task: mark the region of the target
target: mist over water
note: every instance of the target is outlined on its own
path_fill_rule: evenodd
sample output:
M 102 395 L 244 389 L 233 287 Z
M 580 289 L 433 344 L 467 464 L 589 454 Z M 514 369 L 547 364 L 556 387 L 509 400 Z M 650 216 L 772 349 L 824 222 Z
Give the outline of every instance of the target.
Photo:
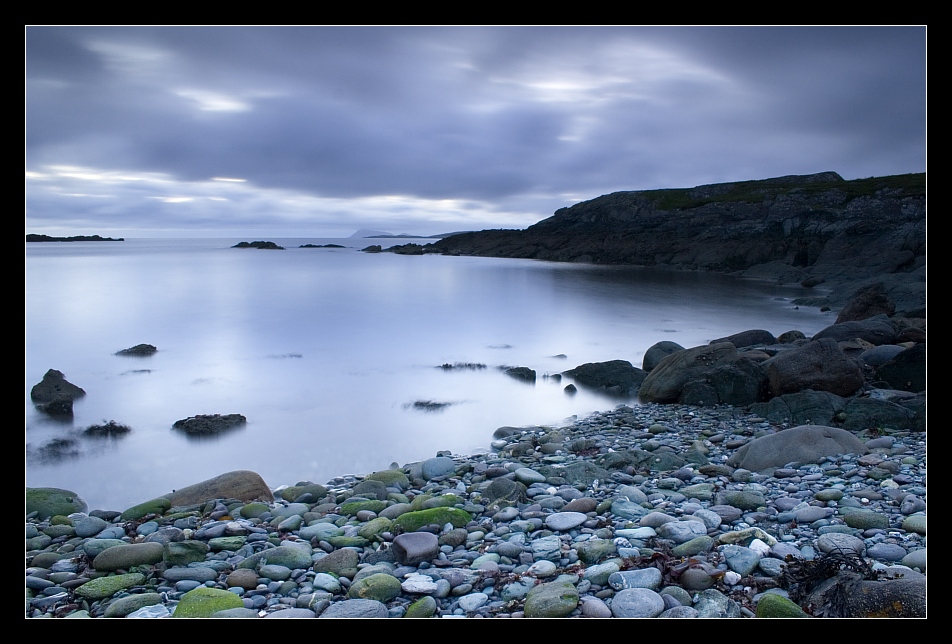
M 27 487 L 63 487 L 78 492 L 92 508 L 120 509 L 230 470 L 254 469 L 272 486 L 307 480 L 322 483 L 337 475 L 365 473 L 434 456 L 438 449 L 464 454 L 488 448 L 496 427 L 559 423 L 625 402 L 582 389 L 572 398 L 561 391 L 570 381 L 543 378 L 586 363 L 624 358 L 639 368 L 646 348 L 667 339 L 689 348 L 745 329 L 762 328 L 777 334 L 796 328 L 810 335 L 833 322 L 834 316 L 788 303 L 804 291 L 705 274 L 504 259 L 359 253 L 359 248 L 391 240 L 275 239 L 286 251 L 229 248 L 240 238 L 26 244 L 25 434 Z M 28 393 L 51 367 L 85 390 L 70 422 L 55 421 L 35 410 Z M 214 438 L 194 440 L 171 428 L 176 419 L 215 413 L 242 413 L 249 424 Z M 84 428 L 110 419 L 133 428 L 127 436 L 95 440 L 81 435 Z M 539 376 L 534 385 L 514 380 L 497 367 L 507 365 L 533 367 Z M 116 351 L 142 343 L 154 344 L 160 351 L 148 358 L 115 356 Z M 485 364 L 485 369 L 443 370 L 439 365 L 459 362 Z M 304 243 L 348 245 L 344 249 L 297 248 Z

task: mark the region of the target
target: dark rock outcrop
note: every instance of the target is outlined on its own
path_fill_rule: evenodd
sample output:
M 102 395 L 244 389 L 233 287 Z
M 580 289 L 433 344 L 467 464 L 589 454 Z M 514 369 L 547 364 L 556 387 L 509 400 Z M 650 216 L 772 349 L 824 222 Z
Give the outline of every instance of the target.
M 583 364 L 562 374 L 573 378 L 577 384 L 599 390 L 610 394 L 626 396 L 635 395 L 647 375 L 647 371 L 634 367 L 630 362 L 623 360 L 616 360 L 604 362 Z
M 839 313 L 835 323 L 863 320 L 881 314 L 892 316 L 895 312 L 895 305 L 886 294 L 884 284 L 879 282 L 860 289 Z
M 66 380 L 63 373 L 55 369 L 51 369 L 46 372 L 41 382 L 34 386 L 31 390 L 31 399 L 36 403 L 48 403 L 61 398 L 67 398 L 70 400 L 81 397 L 85 395 L 85 391 L 81 388 L 71 383 Z
M 757 345 L 771 345 L 776 343 L 777 339 L 769 331 L 757 329 L 745 331 L 722 338 L 712 340 L 709 344 L 714 344 L 722 342 L 730 342 L 740 349 Z
M 67 381 L 62 372 L 51 368 L 44 376 L 42 380 L 31 389 L 31 399 L 38 410 L 55 417 L 72 417 L 73 411 L 73 400 L 85 396 L 85 390 Z
M 795 425 L 832 425 L 839 414 L 845 409 L 846 399 L 833 393 L 822 391 L 815 391 L 807 389 L 799 392 L 777 396 L 765 403 L 754 404 L 750 408 L 750 412 L 763 416 L 773 423 L 779 424 L 784 423 Z
M 829 338 L 838 342 L 842 342 L 859 339 L 877 346 L 892 343 L 896 335 L 895 325 L 887 315 L 880 314 L 875 316 L 861 320 L 836 323 L 825 328 L 813 336 L 813 341 Z
M 825 290 L 799 302 L 810 306 L 843 306 L 861 285 L 878 282 L 900 312 L 925 308 L 926 230 L 925 173 L 845 181 L 833 171 L 819 174 L 700 186 L 687 189 L 654 190 L 613 193 L 558 210 L 554 215 L 524 230 L 492 230 L 454 235 L 426 247 L 426 252 L 540 259 L 554 261 L 585 261 L 598 264 L 627 264 L 731 272 L 781 283 L 823 284 Z
M 926 388 L 926 346 L 923 342 L 914 346 L 898 354 L 891 360 L 880 367 L 875 373 L 875 378 L 888 383 L 892 388 L 915 392 L 924 392 Z
M 26 234 L 26 242 L 88 242 L 111 241 L 124 241 L 124 238 L 115 238 L 102 237 L 98 235 L 86 235 L 63 237 L 57 237 L 39 234 Z
M 527 367 L 505 367 L 504 372 L 509 376 L 521 381 L 533 383 L 536 381 L 536 371 Z
M 697 347 L 674 353 L 664 358 L 648 375 L 643 382 L 638 393 L 640 399 L 645 402 L 670 403 L 679 402 L 682 390 L 689 381 L 705 380 L 710 371 L 717 366 L 737 361 L 739 357 L 735 346 L 729 342 Z
M 848 431 L 832 427 L 816 425 L 805 425 L 792 428 L 758 438 L 740 447 L 727 461 L 727 465 L 758 472 L 772 468 L 777 468 L 793 462 L 802 463 L 816 463 L 821 457 L 845 454 L 866 454 L 868 450 L 860 439 Z
M 276 243 L 269 241 L 254 241 L 252 242 L 241 242 L 231 247 L 234 248 L 250 248 L 276 250 L 285 250 L 285 248 L 276 244 Z
M 143 357 L 150 356 L 157 352 L 157 348 L 155 346 L 148 344 L 139 344 L 139 345 L 118 351 L 114 355 L 121 356 L 128 356 Z
M 173 425 L 173 428 L 183 431 L 188 435 L 201 436 L 214 435 L 230 429 L 244 425 L 247 421 L 243 415 L 239 414 L 228 414 L 224 415 L 216 414 L 211 415 L 199 415 L 176 421 Z
M 814 340 L 795 349 L 783 352 L 760 364 L 766 369 L 771 396 L 778 396 L 803 390 L 826 391 L 842 396 L 848 396 L 856 392 L 865 382 L 863 374 L 857 364 L 846 356 L 834 340 L 828 339 Z

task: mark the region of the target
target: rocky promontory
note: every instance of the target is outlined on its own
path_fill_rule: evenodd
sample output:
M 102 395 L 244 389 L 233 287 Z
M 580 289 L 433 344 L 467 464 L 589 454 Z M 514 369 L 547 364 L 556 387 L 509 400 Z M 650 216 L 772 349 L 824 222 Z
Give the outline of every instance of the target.
M 688 270 L 718 271 L 780 283 L 817 287 L 817 295 L 800 300 L 800 304 L 840 308 L 860 287 L 879 282 L 900 312 L 915 313 L 925 309 L 926 229 L 926 177 L 924 173 L 845 181 L 833 171 L 816 174 L 700 186 L 693 188 L 616 192 L 558 210 L 554 215 L 524 230 L 489 230 L 453 235 L 427 246 L 395 247 L 389 250 L 411 254 L 430 252 L 601 264 L 620 264 Z

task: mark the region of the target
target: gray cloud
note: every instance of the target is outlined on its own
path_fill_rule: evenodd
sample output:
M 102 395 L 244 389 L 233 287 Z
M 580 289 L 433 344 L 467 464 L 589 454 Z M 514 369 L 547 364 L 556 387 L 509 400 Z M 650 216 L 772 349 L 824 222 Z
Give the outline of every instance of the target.
M 925 28 L 109 28 L 29 27 L 26 31 L 26 126 L 27 226 L 30 231 L 185 233 L 256 231 L 304 235 L 347 234 L 360 226 L 426 233 L 485 227 L 523 227 L 551 214 L 556 208 L 616 190 L 693 186 L 702 183 L 834 170 L 849 178 L 925 170 Z M 243 183 L 215 181 L 215 177 L 241 178 Z

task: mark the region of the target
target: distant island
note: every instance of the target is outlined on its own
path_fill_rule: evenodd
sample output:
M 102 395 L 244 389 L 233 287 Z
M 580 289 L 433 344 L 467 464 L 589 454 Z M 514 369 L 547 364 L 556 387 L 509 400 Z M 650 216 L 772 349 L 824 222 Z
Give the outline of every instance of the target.
M 417 235 L 405 233 L 395 234 L 379 231 L 361 229 L 352 234 L 349 238 L 358 238 L 362 239 L 369 238 L 394 239 L 441 239 L 471 231 L 461 231 L 429 235 Z
M 26 242 L 88 242 L 111 241 L 124 241 L 124 238 L 115 238 L 102 237 L 98 235 L 87 235 L 64 237 L 56 237 L 38 234 L 26 234 Z
M 274 250 L 285 250 L 285 248 L 276 244 L 276 243 L 269 241 L 257 241 L 249 242 L 243 241 L 231 247 L 234 248 L 250 248 Z

